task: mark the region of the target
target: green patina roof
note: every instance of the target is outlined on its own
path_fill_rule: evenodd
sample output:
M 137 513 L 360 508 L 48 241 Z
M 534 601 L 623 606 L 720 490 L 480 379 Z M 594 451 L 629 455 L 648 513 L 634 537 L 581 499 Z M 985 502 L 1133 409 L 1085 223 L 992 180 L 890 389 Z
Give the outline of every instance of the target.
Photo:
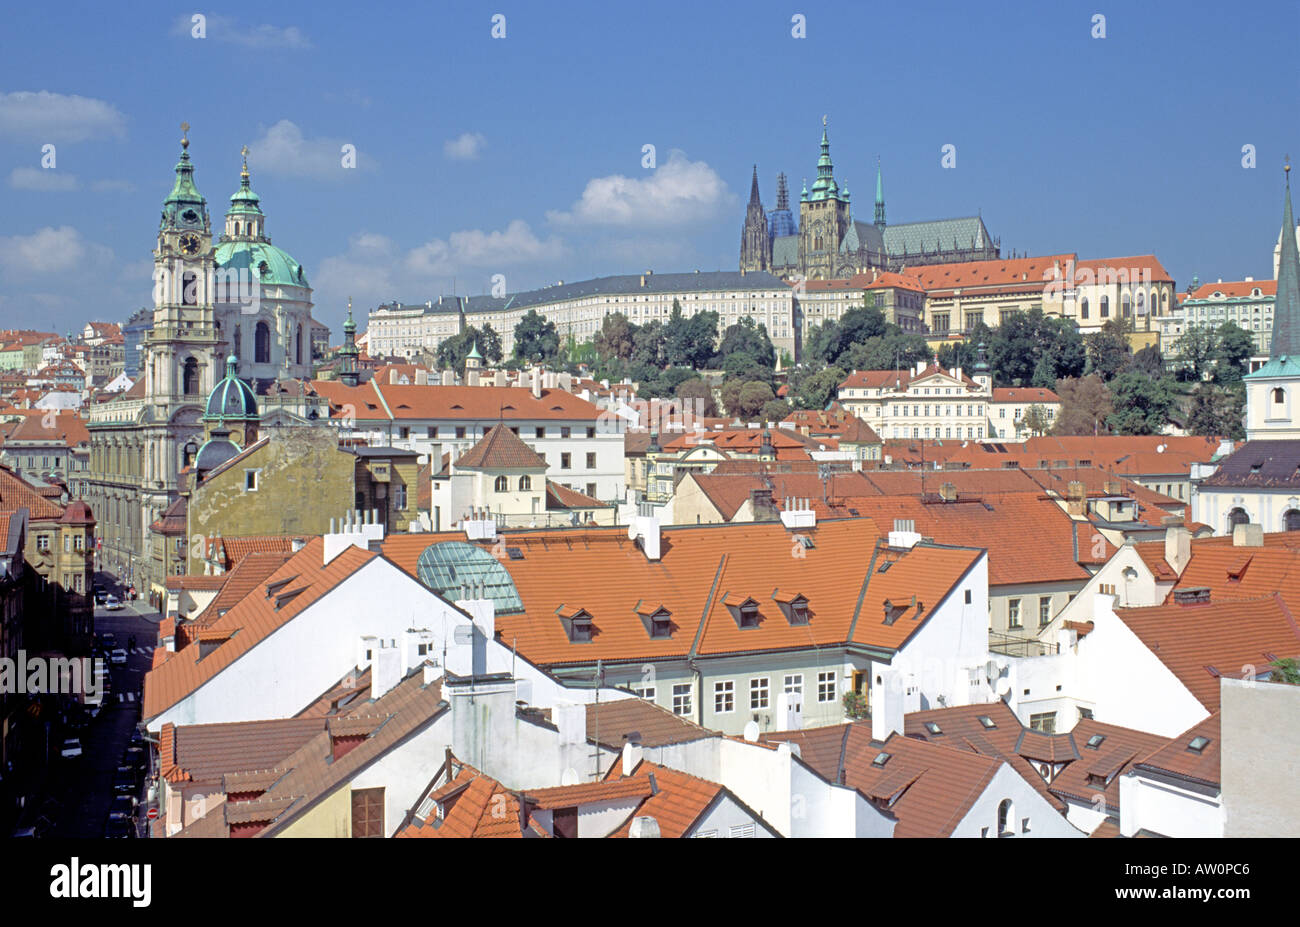
M 226 359 L 226 376 L 217 383 L 209 395 L 205 408 L 204 421 L 222 421 L 232 419 L 247 419 L 259 417 L 255 395 L 251 387 L 236 375 L 237 359 L 232 355 Z
M 207 224 L 206 200 L 195 187 L 193 179 L 193 165 L 187 150 L 183 150 L 181 157 L 175 168 L 176 178 L 173 188 L 164 201 L 161 226 L 165 227 L 183 225 L 194 227 L 202 227 Z M 196 214 L 196 218 L 187 219 L 183 216 L 190 209 Z
M 213 255 L 217 267 L 223 269 L 246 270 L 255 275 L 262 285 L 282 285 L 305 287 L 309 286 L 303 267 L 291 256 L 284 251 L 266 242 L 254 241 L 235 241 L 219 243 Z
M 1272 358 L 1258 370 L 1245 376 L 1244 379 L 1265 379 L 1285 377 L 1300 377 L 1300 362 L 1295 358 L 1286 355 Z
M 1289 181 L 1290 166 L 1288 162 L 1286 173 L 1283 224 L 1280 246 L 1281 251 L 1278 270 L 1271 343 L 1271 358 L 1300 356 L 1300 253 L 1297 249 L 1297 239 L 1293 214 Z

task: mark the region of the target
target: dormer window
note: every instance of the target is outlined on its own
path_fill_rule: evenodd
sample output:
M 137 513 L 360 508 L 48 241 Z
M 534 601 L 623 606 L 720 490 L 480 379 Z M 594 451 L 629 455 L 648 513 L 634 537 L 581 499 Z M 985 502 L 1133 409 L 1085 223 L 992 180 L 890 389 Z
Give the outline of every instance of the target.
M 568 639 L 573 643 L 588 643 L 593 641 L 595 631 L 591 615 L 582 608 L 567 610 L 564 605 L 557 612 L 565 629 Z
M 672 626 L 671 613 L 661 605 L 647 605 L 639 602 L 635 611 L 645 627 L 650 639 L 666 639 L 671 638 Z
M 803 594 L 797 594 L 788 597 L 780 594 L 774 594 L 774 598 L 788 622 L 792 626 L 804 626 L 810 623 L 811 614 L 808 605 L 808 599 Z
M 759 627 L 760 622 L 759 603 L 751 597 L 740 598 L 732 596 L 728 596 L 724 599 L 724 603 L 741 629 L 751 629 Z

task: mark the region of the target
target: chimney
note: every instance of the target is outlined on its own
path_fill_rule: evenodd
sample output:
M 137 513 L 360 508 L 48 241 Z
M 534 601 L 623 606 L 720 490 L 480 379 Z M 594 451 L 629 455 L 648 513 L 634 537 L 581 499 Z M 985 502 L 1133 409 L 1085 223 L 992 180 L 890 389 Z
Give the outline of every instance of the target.
M 957 487 L 951 482 L 944 482 L 939 489 L 939 494 L 942 501 L 948 503 L 957 501 Z
M 533 398 L 540 398 L 542 387 L 542 369 L 539 367 L 533 369 L 531 380 L 531 390 Z
M 449 669 L 459 675 L 483 676 L 487 673 L 487 654 L 489 642 L 495 640 L 495 606 L 492 600 L 484 597 L 478 590 L 467 590 L 467 594 L 479 597 L 458 599 L 455 604 L 473 619 L 470 625 L 460 625 L 453 637 L 453 642 L 460 646 L 448 655 Z M 466 642 L 470 645 L 467 662 L 464 646 Z
M 397 685 L 403 677 L 403 657 L 396 640 L 380 640 L 374 654 L 371 666 L 371 699 L 379 699 Z
M 305 545 L 305 539 L 301 537 L 296 537 L 291 540 L 291 550 L 295 553 L 302 550 Z
M 653 516 L 637 516 L 629 531 L 629 537 L 639 537 L 647 560 L 652 561 L 659 561 L 661 557 L 661 531 L 658 519 Z
M 1165 559 L 1175 573 L 1180 575 L 1190 560 L 1191 548 L 1191 533 L 1179 519 L 1176 523 L 1166 525 L 1165 532 Z
M 444 370 L 441 375 L 441 385 L 446 386 L 451 386 L 456 385 L 456 375 L 454 370 Z
M 886 741 L 893 733 L 904 734 L 904 690 L 905 682 L 900 671 L 892 669 L 886 669 L 877 664 L 875 678 L 872 685 L 871 701 L 873 706 L 871 723 L 872 741 Z
M 1232 535 L 1234 547 L 1263 547 L 1263 534 L 1262 525 L 1255 523 L 1234 525 Z
M 631 776 L 643 758 L 643 748 L 641 744 L 641 736 L 639 732 L 632 732 L 624 736 L 626 740 L 623 746 L 622 755 L 622 766 L 621 773 L 623 777 Z
M 1103 492 L 1107 495 L 1115 496 L 1116 495 L 1120 495 L 1122 491 L 1122 484 L 1117 480 L 1106 480 L 1103 485 Z

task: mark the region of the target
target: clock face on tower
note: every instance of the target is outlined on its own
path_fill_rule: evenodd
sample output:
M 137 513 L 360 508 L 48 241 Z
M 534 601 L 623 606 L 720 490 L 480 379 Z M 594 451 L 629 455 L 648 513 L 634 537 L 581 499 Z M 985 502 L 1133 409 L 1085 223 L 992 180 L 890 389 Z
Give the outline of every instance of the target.
M 183 253 L 187 255 L 192 255 L 197 254 L 200 244 L 198 236 L 191 234 L 182 235 L 179 241 L 180 248 Z

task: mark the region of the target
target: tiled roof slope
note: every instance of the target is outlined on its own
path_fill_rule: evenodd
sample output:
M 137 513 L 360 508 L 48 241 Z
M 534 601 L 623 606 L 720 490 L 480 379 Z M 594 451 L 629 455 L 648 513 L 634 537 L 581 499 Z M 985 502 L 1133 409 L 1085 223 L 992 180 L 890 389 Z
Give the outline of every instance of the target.
M 1138 771 L 1149 770 L 1171 774 L 1203 784 L 1218 787 L 1221 782 L 1221 713 L 1216 710 L 1208 717 L 1140 760 L 1137 764 Z M 1198 737 L 1203 737 L 1208 741 L 1199 752 L 1191 749 L 1191 744 Z
M 210 630 L 228 632 L 231 636 L 199 661 L 199 647 L 189 647 L 175 653 L 145 675 L 143 717 L 149 720 L 182 700 L 253 648 L 275 630 L 292 620 L 377 555 L 351 546 L 323 566 L 323 539 L 313 538 L 267 580 L 293 579 L 292 588 L 303 588 L 302 592 L 276 610 L 275 600 L 263 594 L 259 585 L 224 615 L 206 626 Z
M 498 424 L 490 429 L 478 442 L 455 461 L 455 467 L 487 470 L 512 469 L 546 470 L 546 461 L 504 424 Z
M 223 776 L 229 773 L 271 769 L 297 750 L 307 741 L 325 728 L 325 718 L 294 718 L 287 719 L 232 723 L 193 725 L 174 727 L 172 738 L 175 765 L 186 771 L 194 782 L 220 782 Z
M 720 735 L 647 700 L 636 698 L 600 703 L 588 703 L 586 707 L 586 728 L 589 741 L 611 749 L 621 749 L 628 734 L 639 733 L 642 746 L 651 748 L 697 740 Z
M 1274 659 L 1300 657 L 1300 626 L 1279 593 L 1257 598 L 1190 604 L 1172 602 L 1154 607 L 1116 609 L 1116 614 L 1142 642 L 1179 680 L 1208 711 L 1215 711 L 1219 708 L 1220 676 L 1239 678 L 1252 670 L 1261 674 Z
M 793 553 L 797 543 L 780 522 L 671 528 L 662 531 L 661 560 L 651 562 L 622 528 L 511 533 L 503 536 L 504 545 L 520 553 L 505 563 L 525 607 L 525 613 L 498 614 L 495 626 L 502 640 L 516 641 L 521 654 L 540 665 L 581 664 L 601 659 L 608 662 L 847 644 L 892 650 L 903 645 L 984 553 L 980 550 L 920 545 L 898 558 L 887 572 L 876 571 L 870 544 L 880 534 L 869 518 L 824 522 L 804 532 L 815 546 Z M 595 632 L 591 642 L 571 643 L 561 617 L 581 610 L 591 615 Z M 413 576 L 423 544 L 385 542 L 384 554 Z M 806 595 L 811 618 L 809 625 L 790 625 L 775 597 Z M 672 632 L 669 638 L 651 638 L 637 610 L 647 613 L 662 606 L 671 616 Z M 758 603 L 759 627 L 741 630 L 732 610 L 748 597 Z M 883 622 L 883 602 L 910 603 L 915 595 L 918 605 L 891 625 Z M 463 534 L 428 535 L 429 543 L 463 538 Z
M 1106 811 L 1110 816 L 1117 816 L 1120 805 L 1120 776 L 1127 772 L 1134 763 L 1165 743 L 1164 737 L 1128 728 L 1098 722 L 1092 719 L 1081 719 L 1069 735 L 1080 757 L 1055 776 L 1049 788 L 1055 795 L 1091 805 L 1099 795 L 1104 796 Z M 1094 737 L 1102 738 L 1095 747 L 1088 746 Z

